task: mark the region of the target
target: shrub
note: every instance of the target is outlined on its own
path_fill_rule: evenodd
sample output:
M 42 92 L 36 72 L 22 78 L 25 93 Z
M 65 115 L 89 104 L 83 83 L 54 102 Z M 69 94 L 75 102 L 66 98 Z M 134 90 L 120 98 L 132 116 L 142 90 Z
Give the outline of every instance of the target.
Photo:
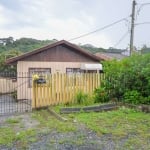
M 103 102 L 101 103 L 105 102 L 108 102 L 109 100 L 109 98 L 107 92 L 106 92 L 104 87 L 102 87 L 104 88 L 100 87 L 95 89 L 93 99 L 94 97 L 94 102 L 96 103 Z
M 141 99 L 140 93 L 135 90 L 131 91 L 127 91 L 124 95 L 124 102 L 130 103 L 133 104 L 139 104 L 140 103 L 140 99 Z
M 75 103 L 78 104 L 88 105 L 88 104 L 92 103 L 91 99 L 88 94 L 84 93 L 81 91 L 79 91 L 75 96 Z
M 146 97 L 141 97 L 140 102 L 142 104 L 146 104 L 150 105 L 150 96 Z
M 123 100 L 125 97 L 125 101 L 131 103 L 138 104 L 140 103 L 149 104 L 150 90 L 150 54 L 146 54 L 144 55 L 135 55 L 124 59 L 120 61 L 113 60 L 111 61 L 107 61 L 103 62 L 103 66 L 105 74 L 105 79 L 103 85 L 102 83 L 102 88 L 105 88 L 105 94 L 108 95 L 110 100 L 116 98 L 119 100 Z M 101 99 L 101 95 L 99 95 L 99 99 Z M 97 95 L 98 97 L 98 92 Z

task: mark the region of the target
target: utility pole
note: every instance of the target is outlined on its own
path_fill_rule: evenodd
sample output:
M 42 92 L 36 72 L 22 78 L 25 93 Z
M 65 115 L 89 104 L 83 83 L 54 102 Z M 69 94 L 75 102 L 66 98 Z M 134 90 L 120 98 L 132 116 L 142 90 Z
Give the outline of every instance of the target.
M 136 2 L 137 1 L 133 0 L 132 4 L 132 8 L 131 21 L 131 27 L 130 40 L 130 57 L 133 53 L 134 45 L 133 46 L 134 36 L 134 27 L 135 23 L 134 25 L 135 17 L 135 8 Z

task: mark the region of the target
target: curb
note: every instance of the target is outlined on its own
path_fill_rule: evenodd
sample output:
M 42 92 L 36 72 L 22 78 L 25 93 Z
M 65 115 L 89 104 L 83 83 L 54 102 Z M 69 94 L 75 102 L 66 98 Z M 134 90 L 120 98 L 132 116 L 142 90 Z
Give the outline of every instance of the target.
M 104 105 L 95 106 L 81 107 L 76 107 L 62 108 L 60 109 L 60 113 L 65 114 L 71 113 L 84 112 L 97 112 L 108 111 L 117 109 L 119 107 L 115 104 L 106 104 Z

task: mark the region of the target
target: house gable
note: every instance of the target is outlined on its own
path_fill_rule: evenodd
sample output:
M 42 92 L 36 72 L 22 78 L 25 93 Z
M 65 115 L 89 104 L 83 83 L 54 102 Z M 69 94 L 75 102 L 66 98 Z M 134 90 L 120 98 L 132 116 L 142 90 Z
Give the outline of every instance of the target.
M 50 48 L 46 50 L 35 54 L 30 56 L 23 59 L 21 60 L 26 61 L 40 61 L 57 62 L 94 62 L 97 61 L 92 58 L 88 56 L 87 56 L 81 52 L 79 51 L 74 50 L 72 47 L 69 47 L 65 45 L 58 45 L 58 46 L 51 48 Z M 99 62 L 98 59 L 97 62 Z
M 81 48 L 80 47 L 66 41 L 62 40 L 62 41 L 57 42 L 44 47 L 38 49 L 24 54 L 13 58 L 8 59 L 6 62 L 8 64 L 13 64 L 18 62 L 16 61 L 39 61 L 56 62 L 98 62 L 102 60 L 104 60 L 100 58 Z

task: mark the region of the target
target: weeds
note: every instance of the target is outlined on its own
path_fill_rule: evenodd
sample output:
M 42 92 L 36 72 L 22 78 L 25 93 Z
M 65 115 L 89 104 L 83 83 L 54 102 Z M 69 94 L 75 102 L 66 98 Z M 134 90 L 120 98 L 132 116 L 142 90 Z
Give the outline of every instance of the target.
M 107 134 L 110 135 L 113 140 L 125 139 L 129 136 L 129 141 L 125 142 L 124 147 L 128 147 L 130 145 L 129 149 L 130 148 L 134 147 L 132 148 L 134 149 L 141 146 L 142 149 L 142 142 L 144 145 L 149 142 L 150 136 L 150 119 L 149 114 L 147 114 L 135 111 L 136 110 L 128 109 L 123 107 L 116 111 L 107 112 L 97 113 L 84 113 L 76 114 L 75 116 L 77 120 L 78 121 L 85 124 L 88 128 L 94 131 L 100 136 Z M 134 138 L 130 138 L 130 136 L 135 136 L 136 141 Z M 136 143 L 137 140 L 137 145 Z
M 10 118 L 6 120 L 6 123 L 11 124 L 16 124 L 20 123 L 20 119 L 16 118 L 18 119 L 14 119 Z
M 58 120 L 54 117 L 53 117 L 49 114 L 47 110 L 43 110 L 41 111 L 37 111 L 33 114 L 33 118 L 37 119 L 40 123 L 40 125 L 39 126 L 43 128 L 44 128 L 44 127 L 49 129 L 50 130 L 55 130 L 59 132 L 67 132 L 76 131 L 76 128 L 74 124 L 70 122 L 62 122 Z

